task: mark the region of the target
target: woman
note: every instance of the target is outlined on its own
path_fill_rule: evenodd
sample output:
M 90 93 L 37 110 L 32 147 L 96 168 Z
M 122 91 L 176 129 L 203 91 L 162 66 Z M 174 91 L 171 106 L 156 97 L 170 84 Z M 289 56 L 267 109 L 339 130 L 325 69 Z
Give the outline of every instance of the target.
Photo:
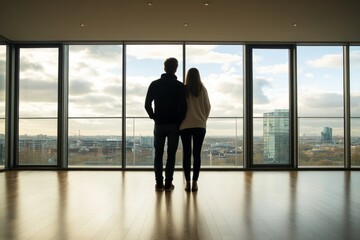
M 187 112 L 185 118 L 180 126 L 180 132 L 183 148 L 183 167 L 186 183 L 185 191 L 197 191 L 198 187 L 197 183 L 201 165 L 201 150 L 206 131 L 206 124 L 210 111 L 211 107 L 206 88 L 202 84 L 199 71 L 195 67 L 188 70 L 185 82 L 185 86 L 187 97 Z M 190 175 L 191 167 L 191 155 L 193 155 L 194 162 L 193 165 L 193 176 L 192 178 L 193 182 L 191 188 L 191 179 Z M 193 150 L 191 149 L 193 144 Z

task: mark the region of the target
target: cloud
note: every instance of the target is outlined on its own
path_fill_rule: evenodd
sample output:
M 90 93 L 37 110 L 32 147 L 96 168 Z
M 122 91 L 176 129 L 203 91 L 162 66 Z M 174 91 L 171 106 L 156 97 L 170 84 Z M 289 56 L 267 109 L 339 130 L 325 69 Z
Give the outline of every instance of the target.
M 187 59 L 186 59 L 188 64 L 222 64 L 235 63 L 242 64 L 242 55 L 240 54 L 221 53 L 221 52 L 214 51 L 218 46 L 207 45 L 205 46 L 201 46 L 191 45 L 193 46 L 188 46 L 186 49 Z
M 353 67 L 360 67 L 360 51 L 351 51 L 350 54 L 350 66 Z
M 253 98 L 254 104 L 266 104 L 270 102 L 269 99 L 264 92 L 264 88 L 272 86 L 271 85 L 271 83 L 265 79 L 263 78 L 256 78 L 254 79 L 253 88 Z
M 47 102 L 56 103 L 57 101 L 57 91 L 58 87 L 57 85 L 57 81 L 47 82 L 37 80 L 27 79 L 22 79 L 20 83 L 20 102 L 36 102 L 43 103 Z
M 75 79 L 70 81 L 69 92 L 70 96 L 77 96 L 85 94 L 93 92 L 92 91 L 92 84 L 91 82 L 78 79 Z
M 325 108 L 329 109 L 336 108 L 341 108 L 343 107 L 342 102 L 343 104 L 343 97 L 341 94 L 335 93 L 318 93 L 320 94 L 312 95 L 304 99 L 307 106 L 311 106 L 313 108 Z
M 214 117 L 223 116 L 230 117 L 242 115 L 242 112 L 238 110 L 242 107 L 243 84 L 242 86 L 242 76 L 235 74 L 223 73 L 217 74 L 213 73 L 208 75 L 203 75 L 202 80 L 208 92 L 209 97 L 212 107 L 211 111 L 210 116 Z M 225 112 L 223 105 L 226 105 L 228 107 Z
M 85 62 L 89 59 L 94 60 L 100 62 L 104 62 L 114 64 L 120 64 L 121 66 L 122 56 L 122 45 L 71 45 L 70 48 L 70 53 L 75 59 L 79 59 L 79 57 L 83 57 L 83 58 Z
M 304 75 L 306 78 L 310 78 L 310 79 L 314 78 L 314 74 L 312 73 L 307 73 Z
M 178 59 L 178 60 L 182 59 L 182 45 L 127 45 L 126 52 L 127 56 L 132 57 L 139 60 L 146 59 L 158 60 L 162 60 L 162 61 L 170 57 L 174 57 Z
M 121 116 L 122 112 L 121 111 L 122 102 L 121 95 L 117 97 L 111 96 L 105 93 L 97 93 L 93 94 L 89 94 L 80 96 L 70 96 L 69 103 L 69 117 L 102 117 Z
M 122 85 L 120 84 L 111 84 L 113 85 L 109 85 L 104 88 L 103 91 L 105 94 L 109 94 L 117 97 L 122 95 Z
M 319 92 L 315 94 L 313 93 L 303 94 L 298 100 L 298 104 L 299 116 L 302 117 L 308 116 L 311 117 L 343 117 L 343 97 L 341 93 L 321 93 Z
M 318 68 L 342 68 L 343 66 L 343 58 L 342 54 L 327 54 L 329 55 L 325 55 L 317 59 L 307 61 L 307 65 L 311 67 Z
M 289 71 L 289 66 L 286 62 L 285 64 L 279 64 L 263 66 L 257 66 L 254 68 L 256 73 L 261 74 L 287 74 Z

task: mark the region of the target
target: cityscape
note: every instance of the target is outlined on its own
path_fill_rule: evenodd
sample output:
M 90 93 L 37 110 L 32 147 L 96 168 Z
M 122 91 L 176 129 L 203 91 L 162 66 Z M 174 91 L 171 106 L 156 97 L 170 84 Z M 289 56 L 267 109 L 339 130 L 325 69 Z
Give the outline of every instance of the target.
M 278 165 L 290 163 L 289 114 L 287 109 L 278 109 L 263 114 L 263 136 L 253 136 L 253 164 L 273 164 Z M 121 166 L 122 156 L 122 136 L 83 136 L 79 134 L 68 136 L 68 166 L 79 167 L 103 166 L 112 167 Z M 325 126 L 315 136 L 306 135 L 299 137 L 299 166 L 344 166 L 344 141 L 342 136 L 333 136 L 332 127 Z M 206 135 L 202 150 L 202 167 L 243 167 L 244 163 L 243 156 L 243 136 L 216 136 Z M 19 137 L 19 165 L 57 165 L 57 140 L 55 136 L 40 135 L 34 136 L 23 135 Z M 153 136 L 127 136 L 125 145 L 126 167 L 152 167 L 154 155 Z M 351 147 L 352 165 L 356 166 L 360 165 L 360 137 L 353 137 Z M 179 140 L 176 166 L 182 166 L 182 145 Z M 0 160 L 4 163 L 4 136 L 2 135 L 0 141 Z

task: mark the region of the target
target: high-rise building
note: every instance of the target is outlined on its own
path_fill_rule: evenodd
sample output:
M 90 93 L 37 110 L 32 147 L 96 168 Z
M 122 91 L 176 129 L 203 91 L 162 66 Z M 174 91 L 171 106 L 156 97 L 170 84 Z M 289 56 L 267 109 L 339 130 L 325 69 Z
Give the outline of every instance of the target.
M 290 147 L 289 142 L 289 111 L 286 109 L 276 109 L 272 112 L 264 113 L 263 116 L 263 124 L 264 158 L 264 163 L 268 163 L 283 164 L 289 163 L 289 151 Z
M 321 143 L 333 143 L 332 138 L 332 128 L 328 127 L 324 127 L 322 132 L 321 133 Z

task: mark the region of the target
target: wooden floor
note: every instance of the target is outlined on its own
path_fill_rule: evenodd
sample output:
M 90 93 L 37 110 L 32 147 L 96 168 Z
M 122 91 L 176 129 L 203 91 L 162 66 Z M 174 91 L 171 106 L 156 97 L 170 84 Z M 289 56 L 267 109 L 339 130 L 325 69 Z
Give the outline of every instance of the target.
M 173 192 L 154 192 L 154 172 L 82 171 L 14 171 L 0 173 L 0 239 L 76 239 L 187 239 L 271 239 L 280 240 L 327 239 L 360 239 L 360 171 L 305 171 L 293 172 L 279 171 L 201 172 L 199 183 L 199 190 L 196 194 L 184 192 L 183 174 L 179 171 L 175 172 L 175 188 Z

